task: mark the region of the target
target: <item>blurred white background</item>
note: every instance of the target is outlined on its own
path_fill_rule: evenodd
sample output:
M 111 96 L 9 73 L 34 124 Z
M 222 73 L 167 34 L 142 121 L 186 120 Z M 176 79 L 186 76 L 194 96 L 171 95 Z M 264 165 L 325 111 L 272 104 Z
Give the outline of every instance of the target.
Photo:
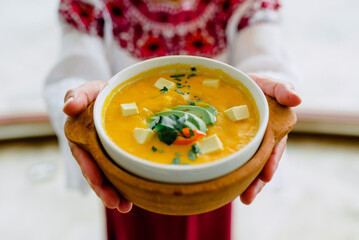
M 292 239 L 338 239 L 359 240 L 359 139 L 354 137 L 295 135 L 290 138 L 288 145 L 288 159 L 282 162 L 273 182 L 269 185 L 252 205 L 248 207 L 235 202 L 234 221 L 234 240 Z M 296 86 L 303 99 L 303 104 L 297 109 L 299 120 L 296 131 L 323 132 L 358 136 L 359 116 L 359 77 L 356 73 L 359 55 L 359 27 L 359 0 L 333 0 L 303 1 L 283 0 L 283 37 L 292 62 L 296 68 L 300 80 Z M 54 137 L 32 140 L 0 141 L 0 239 L 104 239 L 103 207 L 94 194 L 82 195 L 65 189 L 63 166 Z M 56 14 L 58 0 L 0 0 L 0 134 L 1 138 L 53 134 L 47 121 L 45 105 L 41 95 L 44 78 L 55 61 L 59 46 L 59 32 Z M 16 124 L 9 123 L 9 119 L 18 119 Z M 35 126 L 29 119 L 41 124 Z

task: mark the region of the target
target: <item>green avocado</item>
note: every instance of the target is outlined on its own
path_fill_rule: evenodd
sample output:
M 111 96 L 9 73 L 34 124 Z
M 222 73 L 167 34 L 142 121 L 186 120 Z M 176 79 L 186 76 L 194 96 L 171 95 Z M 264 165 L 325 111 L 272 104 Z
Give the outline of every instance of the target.
M 164 111 L 156 113 L 157 116 L 168 116 L 173 114 L 179 116 L 177 117 L 181 117 L 185 115 L 185 114 L 188 115 L 188 119 L 186 123 L 185 122 L 185 126 L 188 121 L 191 125 L 192 124 L 199 130 L 206 133 L 207 132 L 207 128 L 205 122 L 195 115 L 191 113 L 182 111 L 174 110 L 167 110 L 169 111 Z M 188 127 L 190 126 L 188 125 L 187 125 Z
M 181 111 L 195 115 L 201 119 L 206 123 L 204 124 L 211 124 L 213 125 L 216 121 L 216 117 L 208 110 L 202 107 L 198 106 L 186 105 L 182 105 L 184 106 L 177 106 L 172 109 L 176 110 Z
M 206 109 L 207 110 L 215 116 L 219 113 L 218 112 L 216 108 L 209 104 L 202 102 L 195 102 L 196 106 L 199 106 Z
M 184 126 L 189 128 L 199 130 L 199 128 L 191 122 L 190 122 L 187 120 L 184 124 Z M 153 116 L 148 119 L 148 123 L 149 125 L 159 117 L 160 116 Z
M 189 128 L 199 130 L 199 128 L 195 125 L 189 121 L 186 121 L 184 124 L 184 126 Z

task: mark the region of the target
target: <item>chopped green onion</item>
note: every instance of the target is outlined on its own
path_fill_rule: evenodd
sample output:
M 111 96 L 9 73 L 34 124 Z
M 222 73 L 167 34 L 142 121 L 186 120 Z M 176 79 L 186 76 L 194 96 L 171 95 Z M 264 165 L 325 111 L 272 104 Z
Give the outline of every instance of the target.
M 165 85 L 160 91 L 160 93 L 167 93 L 168 91 L 168 89 Z
M 172 164 L 173 164 L 177 165 L 180 164 L 180 160 L 181 162 L 180 158 L 177 157 L 173 159 Z
M 195 144 L 193 144 L 190 151 L 189 150 L 188 156 L 190 160 L 194 161 L 196 157 L 198 157 L 200 153 L 200 151 L 199 147 Z
M 176 92 L 181 94 L 184 95 L 185 95 L 185 92 L 181 91 L 177 89 L 175 89 Z
M 177 152 L 174 154 L 177 156 L 181 156 L 181 154 Z
M 195 67 L 191 67 L 191 71 L 196 71 L 196 68 Z
M 190 100 L 187 101 L 191 104 L 189 105 L 195 106 L 195 102 Z
M 187 76 L 187 80 L 188 79 L 192 77 L 196 76 L 196 74 L 194 73 L 190 74 Z
M 153 146 L 152 147 L 152 151 L 155 152 L 157 151 L 157 148 Z
M 183 88 L 187 86 L 185 85 L 180 84 L 182 83 L 176 83 L 176 84 L 178 88 Z
M 178 78 L 183 77 L 187 74 L 177 74 L 173 75 L 170 75 L 171 78 Z

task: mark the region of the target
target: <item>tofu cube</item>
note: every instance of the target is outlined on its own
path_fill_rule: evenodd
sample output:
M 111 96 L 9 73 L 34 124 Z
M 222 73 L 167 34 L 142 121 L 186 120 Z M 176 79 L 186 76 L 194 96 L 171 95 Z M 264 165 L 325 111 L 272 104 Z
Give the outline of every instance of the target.
M 139 113 L 136 103 L 130 103 L 126 104 L 121 104 L 121 105 L 123 116 L 127 116 L 134 115 Z
M 249 118 L 250 117 L 247 105 L 242 105 L 240 106 L 236 106 L 228 109 L 223 112 L 233 121 L 236 121 Z
M 218 88 L 220 80 L 218 79 L 205 79 L 207 80 L 203 80 L 202 85 L 211 87 Z
M 216 134 L 215 134 L 203 139 L 197 143 L 197 145 L 199 148 L 202 154 L 204 154 L 212 152 L 219 150 L 223 150 L 223 145 L 222 143 Z
M 143 144 L 149 141 L 154 135 L 155 134 L 153 130 L 149 129 L 139 128 L 135 128 L 133 132 L 134 136 L 136 140 L 139 144 Z
M 176 84 L 171 81 L 168 80 L 164 78 L 159 78 L 154 85 L 156 87 L 159 89 L 163 89 L 165 87 L 168 89 L 170 89 L 174 87 L 175 87 Z

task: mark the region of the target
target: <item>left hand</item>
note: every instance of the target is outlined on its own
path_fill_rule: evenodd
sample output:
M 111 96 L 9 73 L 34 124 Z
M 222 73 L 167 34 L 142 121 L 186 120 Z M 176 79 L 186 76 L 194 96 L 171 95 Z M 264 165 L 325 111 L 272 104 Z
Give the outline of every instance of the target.
M 251 203 L 267 182 L 271 180 L 277 168 L 282 155 L 286 145 L 287 139 L 286 135 L 274 148 L 267 162 L 259 175 L 250 185 L 240 196 L 241 202 L 247 205 Z M 248 75 L 255 81 L 265 94 L 274 98 L 282 105 L 290 107 L 294 107 L 299 105 L 301 103 L 301 99 L 295 91 L 293 86 L 291 83 L 282 81 L 274 80 L 252 74 Z

